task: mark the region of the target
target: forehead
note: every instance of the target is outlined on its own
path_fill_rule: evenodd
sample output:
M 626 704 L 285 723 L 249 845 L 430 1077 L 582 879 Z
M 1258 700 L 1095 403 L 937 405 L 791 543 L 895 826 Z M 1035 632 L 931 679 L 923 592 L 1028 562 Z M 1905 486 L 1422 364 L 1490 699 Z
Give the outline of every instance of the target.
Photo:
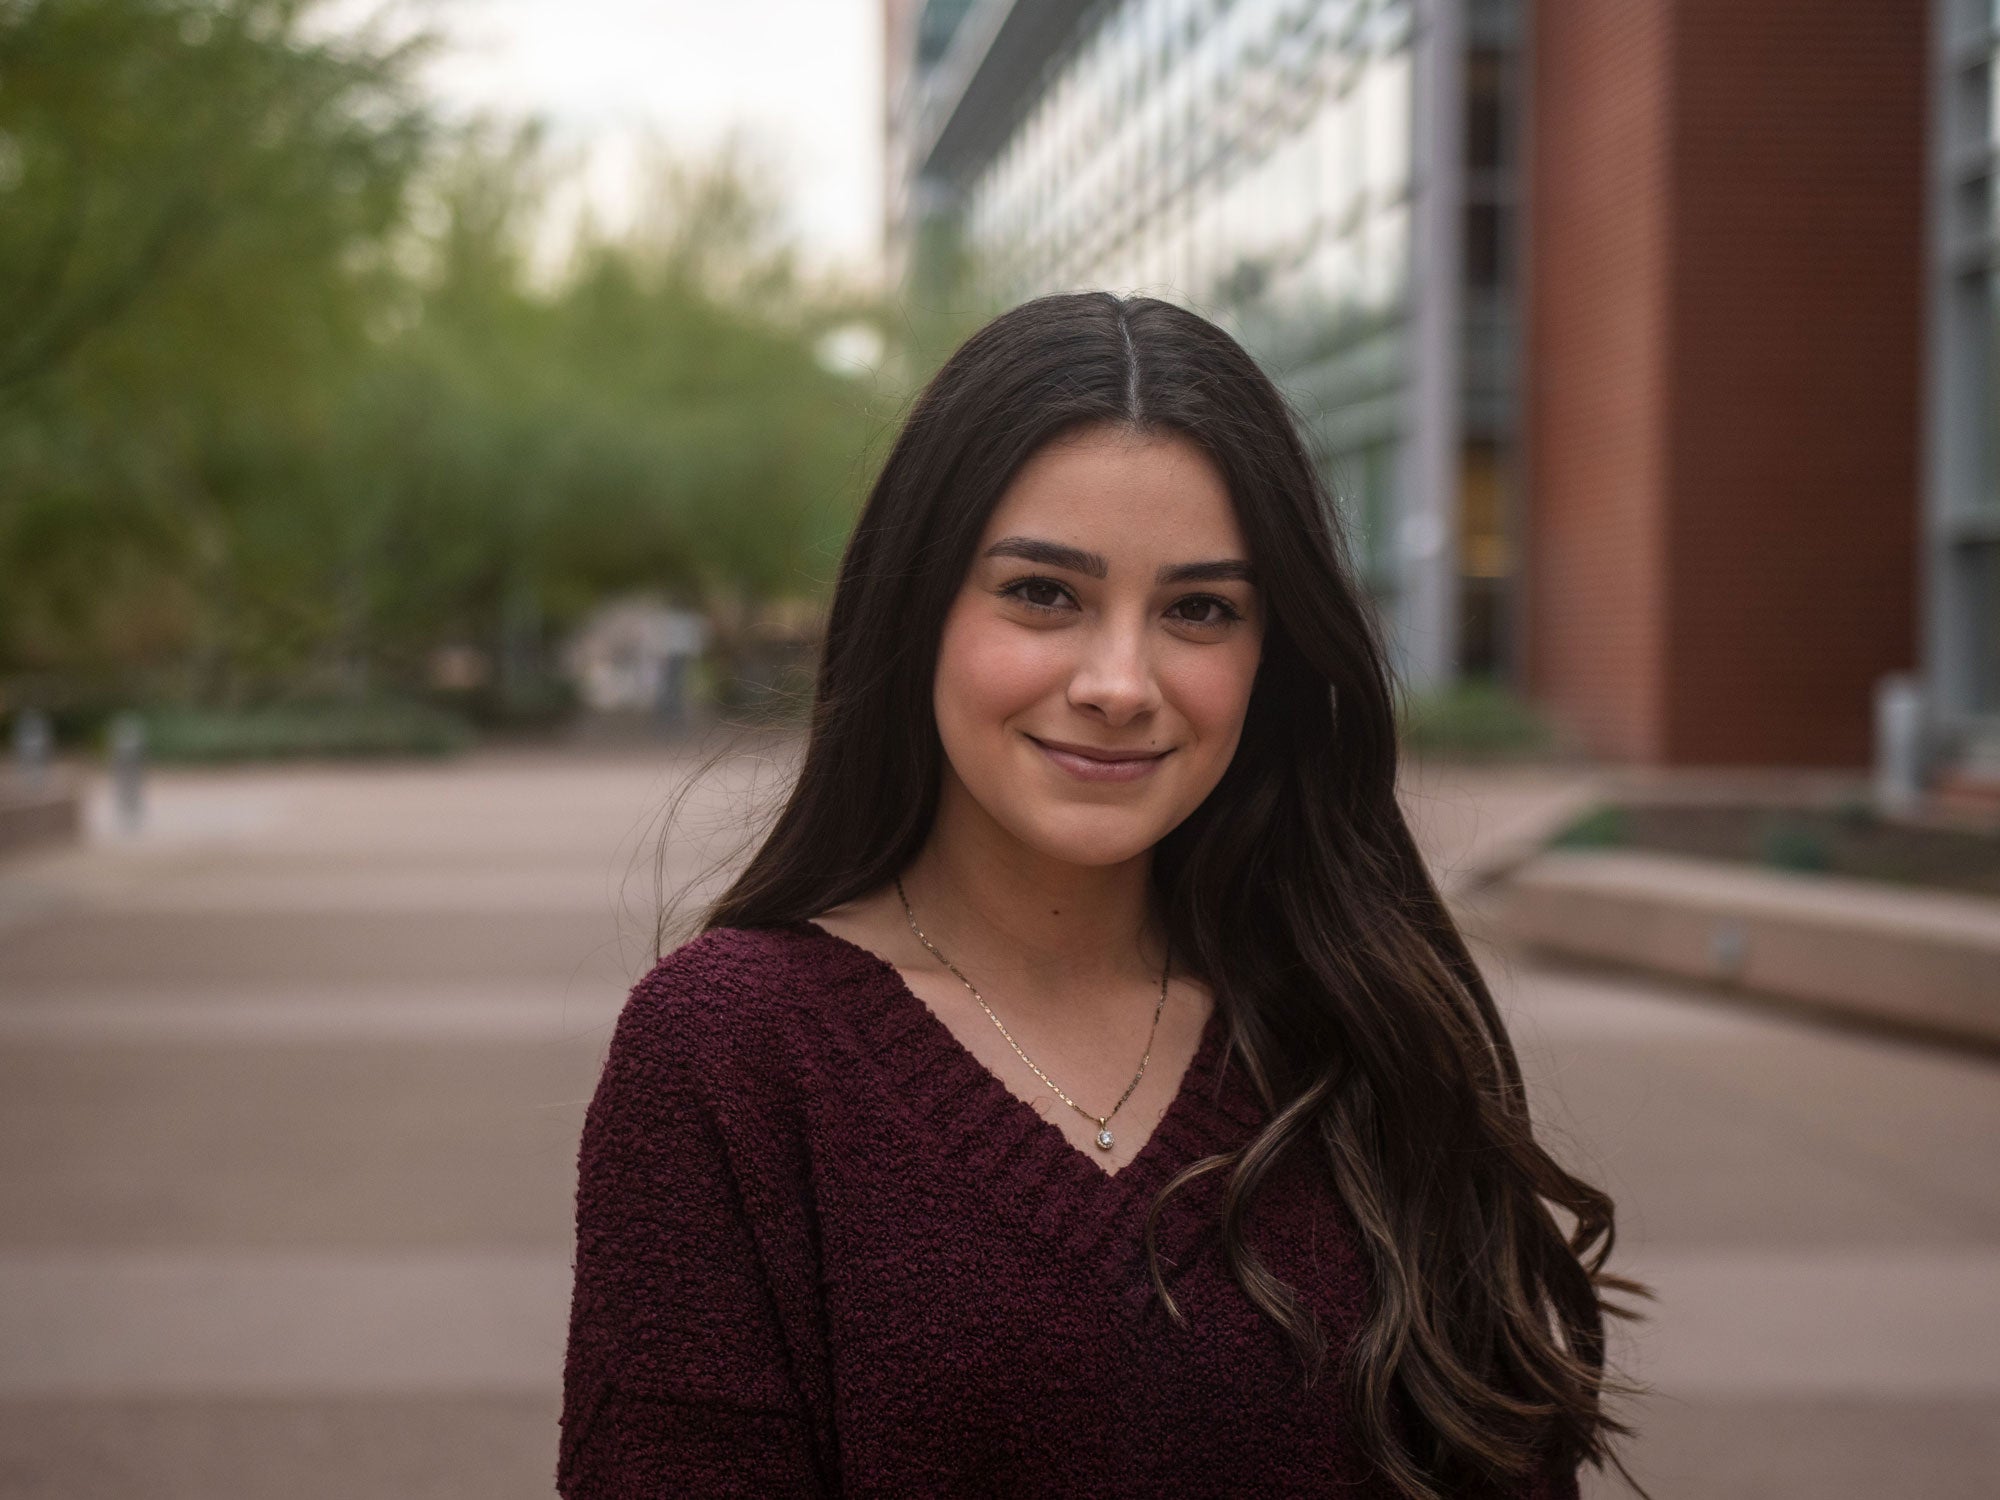
M 1116 569 L 1121 558 L 1150 567 L 1158 559 L 1248 557 L 1226 481 L 1210 458 L 1190 440 L 1174 434 L 1137 434 L 1125 429 L 1095 428 L 1057 440 L 1038 451 L 1018 472 L 989 518 L 981 546 L 1003 535 L 1027 534 L 1080 546 L 1104 555 Z

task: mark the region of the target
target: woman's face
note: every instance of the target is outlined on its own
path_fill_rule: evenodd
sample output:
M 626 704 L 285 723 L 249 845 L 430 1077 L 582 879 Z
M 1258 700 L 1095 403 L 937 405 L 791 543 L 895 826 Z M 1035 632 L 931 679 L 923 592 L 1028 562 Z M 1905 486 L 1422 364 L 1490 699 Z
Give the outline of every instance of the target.
M 1188 816 L 1217 784 L 1236 748 L 1260 657 L 1265 615 L 1225 481 L 1204 453 L 1185 438 L 1097 426 L 1050 444 L 1025 464 L 993 511 L 942 630 L 933 699 L 948 771 L 999 829 L 1041 854 L 1082 865 L 1111 865 L 1143 853 Z

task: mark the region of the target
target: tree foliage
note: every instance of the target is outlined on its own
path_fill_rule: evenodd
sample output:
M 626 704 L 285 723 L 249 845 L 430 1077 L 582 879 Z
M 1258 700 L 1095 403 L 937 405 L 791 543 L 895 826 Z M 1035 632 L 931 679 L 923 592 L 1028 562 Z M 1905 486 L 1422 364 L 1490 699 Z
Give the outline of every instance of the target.
M 777 598 L 825 586 L 880 416 L 873 391 L 824 368 L 814 353 L 827 329 L 876 310 L 803 281 L 778 231 L 776 210 L 735 154 L 696 164 L 661 155 L 649 209 L 630 232 L 581 231 L 566 263 L 553 273 L 532 254 L 553 159 L 534 128 L 446 128 L 415 85 L 428 42 L 327 25 L 311 0 L 0 0 L 0 678 L 16 698 L 151 696 L 212 703 L 418 685 L 436 647 L 468 644 L 529 672 L 560 633 L 607 593 L 646 587 L 696 601 Z

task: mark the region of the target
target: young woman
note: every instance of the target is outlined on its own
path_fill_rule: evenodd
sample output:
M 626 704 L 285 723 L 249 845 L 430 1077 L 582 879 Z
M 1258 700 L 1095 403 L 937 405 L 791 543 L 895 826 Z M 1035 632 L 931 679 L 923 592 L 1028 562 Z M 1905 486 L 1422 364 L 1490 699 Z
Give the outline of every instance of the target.
M 1333 513 L 1279 393 L 1227 333 L 1173 304 L 1097 293 L 1045 298 L 1008 311 L 964 344 L 916 402 L 850 540 L 832 605 L 803 768 L 771 833 L 692 940 L 641 980 L 621 1016 L 583 1134 L 559 1487 L 570 1500 L 662 1495 L 1575 1497 L 1579 1463 L 1616 1463 L 1608 1437 L 1629 1430 L 1601 1409 L 1604 1290 L 1641 1290 L 1601 1271 L 1613 1239 L 1612 1203 L 1538 1146 L 1504 1025 L 1417 853 L 1395 800 L 1396 741 L 1383 651 L 1349 569 Z

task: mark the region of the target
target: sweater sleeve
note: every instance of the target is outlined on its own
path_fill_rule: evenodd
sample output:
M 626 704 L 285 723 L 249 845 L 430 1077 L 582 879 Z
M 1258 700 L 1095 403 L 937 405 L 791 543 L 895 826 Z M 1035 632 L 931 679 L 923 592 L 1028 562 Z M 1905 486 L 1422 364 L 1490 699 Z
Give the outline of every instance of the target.
M 635 989 L 620 1018 L 585 1120 L 578 1160 L 575 1273 L 564 1380 L 557 1488 L 564 1500 L 626 1500 L 669 1495 L 814 1496 L 828 1494 L 767 1276 L 717 1122 L 675 1047 L 656 973 Z

